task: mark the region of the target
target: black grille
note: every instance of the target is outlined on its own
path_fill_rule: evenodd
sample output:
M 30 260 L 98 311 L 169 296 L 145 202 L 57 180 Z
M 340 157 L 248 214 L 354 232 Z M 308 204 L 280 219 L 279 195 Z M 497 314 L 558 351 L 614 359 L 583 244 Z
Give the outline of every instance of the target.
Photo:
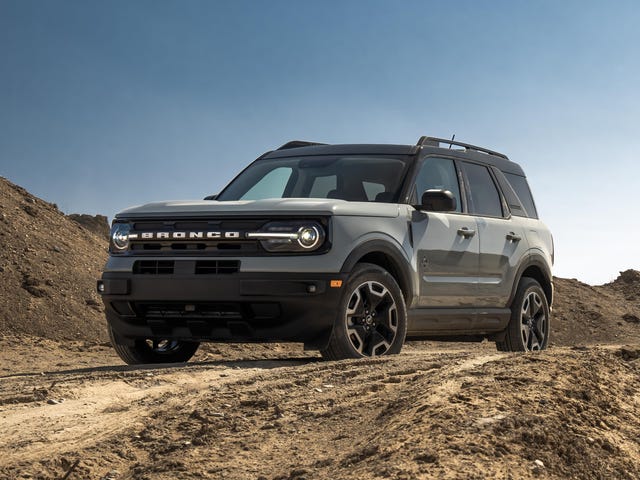
M 133 268 L 133 274 L 148 274 L 152 275 L 169 274 L 174 274 L 174 261 L 147 260 L 143 260 L 141 261 L 135 261 Z
M 205 260 L 201 261 L 197 261 L 195 267 L 195 274 L 230 274 L 239 272 L 240 268 L 240 261 L 232 260 Z

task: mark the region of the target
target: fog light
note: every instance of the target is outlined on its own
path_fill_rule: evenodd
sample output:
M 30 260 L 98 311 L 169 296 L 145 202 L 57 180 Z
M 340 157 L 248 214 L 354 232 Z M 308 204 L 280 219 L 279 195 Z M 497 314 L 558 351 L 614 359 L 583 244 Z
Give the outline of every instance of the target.
M 105 286 L 103 282 L 104 281 L 99 280 L 97 283 L 97 289 L 98 293 L 105 293 Z

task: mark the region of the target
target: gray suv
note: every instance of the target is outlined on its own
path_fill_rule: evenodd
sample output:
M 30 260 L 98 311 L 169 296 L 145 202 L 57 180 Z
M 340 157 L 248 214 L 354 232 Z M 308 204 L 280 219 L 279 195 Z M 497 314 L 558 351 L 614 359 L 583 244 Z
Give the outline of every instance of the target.
M 131 208 L 117 214 L 111 230 L 110 255 L 98 287 L 105 305 L 109 331 L 115 350 L 127 364 L 188 361 L 202 342 L 301 342 L 309 349 L 318 349 L 327 360 L 399 353 L 406 338 L 478 341 L 488 338 L 502 351 L 532 351 L 545 349 L 549 340 L 552 285 L 553 242 L 550 232 L 540 220 L 523 170 L 501 153 L 455 141 L 422 136 L 416 145 L 330 145 L 295 140 L 264 154 L 242 171 L 220 194 L 201 201 L 158 202 Z

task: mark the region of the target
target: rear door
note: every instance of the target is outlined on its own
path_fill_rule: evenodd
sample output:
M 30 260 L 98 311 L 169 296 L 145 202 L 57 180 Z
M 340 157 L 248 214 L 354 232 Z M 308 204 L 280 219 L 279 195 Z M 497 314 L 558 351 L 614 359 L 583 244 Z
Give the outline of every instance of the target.
M 477 280 L 479 260 L 479 238 L 476 231 L 477 226 L 474 218 L 463 213 L 463 200 L 459 182 L 460 176 L 453 159 L 437 157 L 427 157 L 419 167 L 413 194 L 419 200 L 426 189 L 443 189 L 451 191 L 457 201 L 457 211 L 448 213 L 414 211 L 411 224 L 414 242 L 415 259 L 419 276 L 419 307 L 474 307 L 478 296 Z
M 528 249 L 526 237 L 522 223 L 516 217 L 512 216 L 506 201 L 498 188 L 494 171 L 485 165 L 465 161 L 460 163 L 465 181 L 469 211 L 475 216 L 476 228 L 479 239 L 479 249 L 478 298 L 477 307 L 506 307 L 511 294 L 517 272 L 517 268 Z

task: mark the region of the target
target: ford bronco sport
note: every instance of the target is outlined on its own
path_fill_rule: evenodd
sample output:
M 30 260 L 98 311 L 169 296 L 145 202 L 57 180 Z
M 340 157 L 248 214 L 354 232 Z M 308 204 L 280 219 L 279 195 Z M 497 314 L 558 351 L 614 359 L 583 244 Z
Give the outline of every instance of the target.
M 553 241 L 550 232 L 540 220 L 522 168 L 500 153 L 456 141 L 422 137 L 416 145 L 332 145 L 294 141 L 264 154 L 242 171 L 220 194 L 203 200 L 153 203 L 128 209 L 116 215 L 112 226 L 109 258 L 98 287 L 105 305 L 109 331 L 115 350 L 127 364 L 188 361 L 202 342 L 304 342 L 305 348 L 319 349 L 327 360 L 399 353 L 406 338 L 480 341 L 488 337 L 501 351 L 531 351 L 544 349 L 549 342 L 552 286 Z

